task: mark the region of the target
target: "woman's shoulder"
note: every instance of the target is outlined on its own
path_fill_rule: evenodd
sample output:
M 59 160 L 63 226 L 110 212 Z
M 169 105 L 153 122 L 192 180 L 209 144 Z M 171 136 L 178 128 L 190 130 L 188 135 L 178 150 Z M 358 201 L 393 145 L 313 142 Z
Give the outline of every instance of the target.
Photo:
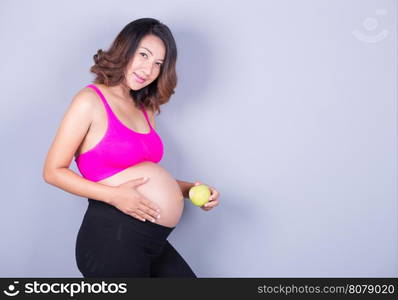
M 72 101 L 78 105 L 88 106 L 91 108 L 95 108 L 98 104 L 99 102 L 98 95 L 95 90 L 94 90 L 86 85 L 76 92 L 74 96 Z

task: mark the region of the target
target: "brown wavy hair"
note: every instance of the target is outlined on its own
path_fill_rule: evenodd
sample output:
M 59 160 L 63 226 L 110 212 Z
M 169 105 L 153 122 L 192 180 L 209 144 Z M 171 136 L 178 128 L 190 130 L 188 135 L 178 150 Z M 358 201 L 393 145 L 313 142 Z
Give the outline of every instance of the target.
M 142 104 L 153 111 L 160 113 L 160 105 L 167 103 L 174 92 L 177 82 L 176 68 L 177 50 L 175 41 L 171 32 L 168 27 L 156 19 L 150 18 L 141 18 L 127 24 L 117 36 L 107 51 L 99 49 L 93 58 L 95 63 L 89 70 L 96 75 L 95 79 L 91 82 L 113 86 L 117 85 L 124 81 L 125 77 L 124 73 L 129 61 L 135 53 L 139 43 L 144 36 L 149 35 L 154 35 L 160 38 L 163 42 L 165 46 L 165 58 L 157 78 L 152 83 L 137 91 L 130 89 L 130 94 L 133 101 L 138 108 Z

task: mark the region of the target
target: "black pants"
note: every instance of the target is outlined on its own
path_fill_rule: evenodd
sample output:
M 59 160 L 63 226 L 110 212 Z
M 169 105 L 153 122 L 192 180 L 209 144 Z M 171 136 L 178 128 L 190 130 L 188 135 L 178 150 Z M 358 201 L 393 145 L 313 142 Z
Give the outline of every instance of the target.
M 168 227 L 146 220 L 145 222 L 123 213 L 115 207 L 104 202 L 88 198 L 89 203 L 77 236 L 75 251 L 77 266 L 84 277 L 185 277 L 197 278 L 195 274 L 183 258 L 166 239 L 175 227 Z

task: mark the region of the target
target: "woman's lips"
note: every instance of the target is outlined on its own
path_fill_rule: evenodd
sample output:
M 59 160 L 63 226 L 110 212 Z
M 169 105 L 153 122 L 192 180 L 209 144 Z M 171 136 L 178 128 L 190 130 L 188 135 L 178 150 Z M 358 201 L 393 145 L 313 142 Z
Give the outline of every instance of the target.
M 137 82 L 142 83 L 146 81 L 137 75 L 138 74 L 133 73 Z

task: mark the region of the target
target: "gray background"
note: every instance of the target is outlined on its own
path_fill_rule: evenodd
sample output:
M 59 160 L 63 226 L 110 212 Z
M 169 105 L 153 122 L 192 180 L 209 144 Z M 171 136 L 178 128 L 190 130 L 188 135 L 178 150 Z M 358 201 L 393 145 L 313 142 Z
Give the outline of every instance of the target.
M 80 277 L 74 258 L 75 240 L 88 200 L 45 183 L 41 175 L 44 160 L 61 119 L 73 96 L 94 78 L 88 71 L 93 62 L 92 57 L 99 48 L 107 49 L 120 30 L 130 21 L 143 17 L 155 17 L 169 26 L 175 37 L 178 48 L 178 86 L 169 103 L 161 107 L 163 113 L 156 118 L 157 129 L 165 144 L 165 155 L 160 163 L 177 179 L 193 182 L 199 180 L 217 188 L 221 194 L 219 206 L 207 213 L 187 202 L 182 219 L 169 239 L 200 277 L 385 277 L 398 275 L 397 250 L 397 120 L 396 1 L 345 0 L 267 1 L 42 1 L 4 1 L 0 1 L 1 110 L 1 199 L 0 222 L 2 242 L 0 252 L 0 277 Z M 77 172 L 74 161 L 70 167 Z

